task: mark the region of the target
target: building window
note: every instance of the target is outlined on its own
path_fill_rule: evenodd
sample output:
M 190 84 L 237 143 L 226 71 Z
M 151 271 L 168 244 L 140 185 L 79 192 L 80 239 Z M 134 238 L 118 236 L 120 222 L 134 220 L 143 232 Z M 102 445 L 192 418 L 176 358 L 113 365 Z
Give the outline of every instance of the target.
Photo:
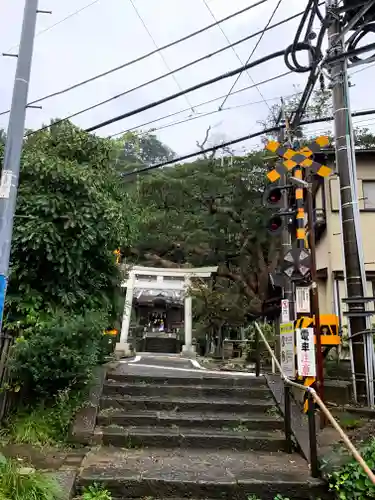
M 375 210 L 375 181 L 363 181 L 362 184 L 364 203 L 364 208 L 366 209 L 370 209 Z

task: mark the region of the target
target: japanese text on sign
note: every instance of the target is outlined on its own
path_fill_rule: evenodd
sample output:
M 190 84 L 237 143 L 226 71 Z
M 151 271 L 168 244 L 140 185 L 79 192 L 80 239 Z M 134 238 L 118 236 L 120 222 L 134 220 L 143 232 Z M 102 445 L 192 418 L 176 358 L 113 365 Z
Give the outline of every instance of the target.
M 315 357 L 314 334 L 314 328 L 302 328 L 300 329 L 296 329 L 297 362 L 297 367 L 299 375 L 304 377 L 309 376 L 315 377 L 316 375 Z
M 293 322 L 288 323 L 280 324 L 280 355 L 281 367 L 285 375 L 289 378 L 295 378 L 295 355 L 294 326 Z

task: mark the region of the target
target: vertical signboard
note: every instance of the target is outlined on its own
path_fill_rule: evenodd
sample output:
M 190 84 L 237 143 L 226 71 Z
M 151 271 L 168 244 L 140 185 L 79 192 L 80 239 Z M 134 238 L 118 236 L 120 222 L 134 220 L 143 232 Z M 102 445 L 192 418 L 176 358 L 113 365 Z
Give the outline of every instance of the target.
M 301 328 L 296 330 L 297 361 L 298 374 L 305 377 L 307 376 L 316 377 L 315 347 L 314 342 L 314 328 Z
M 306 314 L 310 314 L 310 291 L 309 287 L 296 287 L 296 312 L 299 313 Z
M 280 325 L 280 360 L 282 369 L 285 375 L 289 378 L 295 378 L 295 349 L 294 330 L 294 326 L 293 321 L 289 323 L 285 323 Z
M 289 310 L 289 300 L 287 299 L 283 299 L 281 302 L 281 323 L 287 323 L 290 321 Z

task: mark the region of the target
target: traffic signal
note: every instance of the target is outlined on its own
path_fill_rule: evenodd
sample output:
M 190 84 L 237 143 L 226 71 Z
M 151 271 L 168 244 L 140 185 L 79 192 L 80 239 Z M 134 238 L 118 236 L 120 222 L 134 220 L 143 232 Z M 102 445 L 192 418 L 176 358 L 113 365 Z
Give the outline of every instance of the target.
M 289 215 L 290 218 L 290 213 L 287 209 L 283 210 L 283 195 L 285 190 L 288 190 L 292 187 L 288 185 L 280 185 L 276 186 L 271 186 L 267 188 L 264 194 L 264 201 L 265 205 L 271 208 L 279 208 L 279 211 L 273 214 L 270 218 L 268 222 L 267 229 L 269 233 L 275 236 L 280 234 L 283 229 L 285 217 Z
M 269 234 L 270 233 L 273 235 L 279 235 L 282 231 L 284 222 L 282 216 L 278 215 L 279 214 L 275 214 L 270 218 L 269 222 L 268 227 Z
M 274 207 L 277 206 L 281 206 L 282 204 L 283 193 L 281 188 L 279 187 L 270 187 L 266 192 L 266 203 Z

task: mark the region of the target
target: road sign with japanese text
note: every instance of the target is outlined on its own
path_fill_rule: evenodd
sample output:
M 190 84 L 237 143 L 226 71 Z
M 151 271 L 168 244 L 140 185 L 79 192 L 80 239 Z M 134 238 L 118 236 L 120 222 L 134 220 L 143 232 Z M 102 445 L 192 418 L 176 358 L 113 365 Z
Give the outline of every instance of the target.
M 314 340 L 314 328 L 301 328 L 296 330 L 296 337 L 297 359 L 297 365 L 298 375 L 304 377 L 316 377 L 315 349 Z
M 295 379 L 295 350 L 294 329 L 294 325 L 293 321 L 288 323 L 284 323 L 280 325 L 280 357 L 281 367 L 285 375 L 289 378 Z

